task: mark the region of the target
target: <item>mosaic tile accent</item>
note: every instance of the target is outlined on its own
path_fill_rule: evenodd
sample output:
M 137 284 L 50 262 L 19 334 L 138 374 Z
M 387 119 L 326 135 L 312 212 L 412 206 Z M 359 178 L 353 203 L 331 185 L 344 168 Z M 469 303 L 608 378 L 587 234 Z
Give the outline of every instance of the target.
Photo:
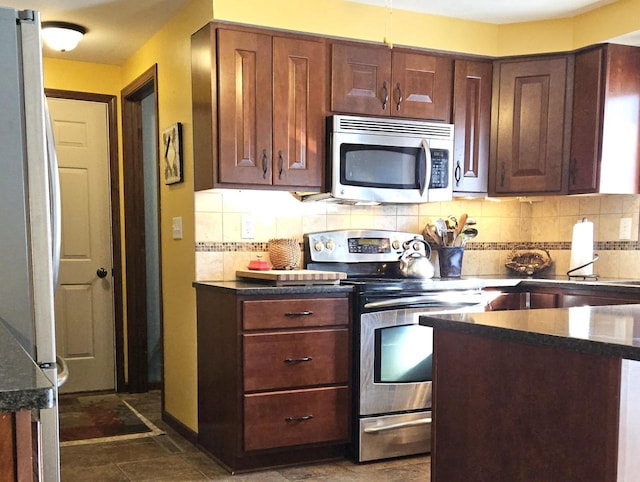
M 487 251 L 497 250 L 499 251 L 510 250 L 520 247 L 534 248 L 558 251 L 559 250 L 571 250 L 571 242 L 468 242 L 465 247 L 466 250 Z M 268 242 L 196 242 L 195 247 L 195 252 L 264 252 L 268 251 Z M 629 251 L 640 250 L 640 241 L 602 241 L 594 243 L 594 250 L 599 251 Z

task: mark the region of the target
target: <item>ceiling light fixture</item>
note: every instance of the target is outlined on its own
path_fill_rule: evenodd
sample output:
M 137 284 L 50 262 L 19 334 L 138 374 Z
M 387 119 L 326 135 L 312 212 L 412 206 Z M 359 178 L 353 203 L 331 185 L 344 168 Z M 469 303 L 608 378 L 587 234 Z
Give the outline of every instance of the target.
M 47 21 L 42 23 L 41 27 L 43 40 L 51 49 L 62 52 L 72 51 L 77 46 L 79 42 L 87 32 L 86 28 L 76 24 L 58 21 Z

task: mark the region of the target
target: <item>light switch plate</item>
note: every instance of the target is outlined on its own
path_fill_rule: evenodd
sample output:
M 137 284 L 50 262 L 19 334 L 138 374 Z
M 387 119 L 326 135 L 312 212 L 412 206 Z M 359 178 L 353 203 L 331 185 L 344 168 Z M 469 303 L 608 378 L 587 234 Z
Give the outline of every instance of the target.
M 619 240 L 631 240 L 632 222 L 632 218 L 620 218 L 619 235 Z
M 182 217 L 173 217 L 172 220 L 172 238 L 175 240 L 181 240 L 183 236 L 182 219 Z

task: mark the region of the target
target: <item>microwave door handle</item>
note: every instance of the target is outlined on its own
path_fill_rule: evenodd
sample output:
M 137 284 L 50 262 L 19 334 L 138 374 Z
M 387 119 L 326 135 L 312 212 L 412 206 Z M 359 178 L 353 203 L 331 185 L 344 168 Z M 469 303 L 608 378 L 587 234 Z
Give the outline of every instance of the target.
M 427 139 L 423 139 L 421 143 L 422 147 L 422 153 L 420 161 L 418 173 L 419 177 L 418 184 L 420 195 L 423 196 L 425 191 L 430 184 L 432 167 L 432 162 L 429 142 Z

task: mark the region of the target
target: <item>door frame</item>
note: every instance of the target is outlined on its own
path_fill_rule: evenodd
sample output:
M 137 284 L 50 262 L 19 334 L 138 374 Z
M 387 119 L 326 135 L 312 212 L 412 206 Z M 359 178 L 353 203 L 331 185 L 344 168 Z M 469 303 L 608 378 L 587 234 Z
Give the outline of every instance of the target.
M 123 159 L 124 213 L 125 224 L 126 270 L 128 366 L 128 387 L 130 392 L 146 392 L 149 388 L 148 378 L 147 319 L 147 298 L 145 232 L 140 227 L 145 225 L 143 164 L 142 147 L 142 99 L 150 95 L 155 96 L 156 120 L 155 131 L 159 136 L 157 70 L 157 64 L 154 65 L 121 90 Z M 161 210 L 160 178 L 158 168 L 156 181 L 158 186 L 157 194 L 158 238 L 160 307 L 160 348 L 163 361 L 163 322 L 162 277 Z M 164 362 L 161 366 L 161 385 L 164 378 Z M 156 144 L 156 159 L 160 159 L 158 142 Z
M 114 314 L 116 391 L 123 391 L 125 387 L 124 366 L 124 328 L 122 262 L 121 251 L 122 247 L 121 240 L 120 197 L 119 182 L 118 145 L 117 108 L 117 96 L 111 95 L 45 88 L 45 97 L 102 103 L 106 104 L 108 119 L 109 168 L 110 178 L 112 256 L 112 271 Z

